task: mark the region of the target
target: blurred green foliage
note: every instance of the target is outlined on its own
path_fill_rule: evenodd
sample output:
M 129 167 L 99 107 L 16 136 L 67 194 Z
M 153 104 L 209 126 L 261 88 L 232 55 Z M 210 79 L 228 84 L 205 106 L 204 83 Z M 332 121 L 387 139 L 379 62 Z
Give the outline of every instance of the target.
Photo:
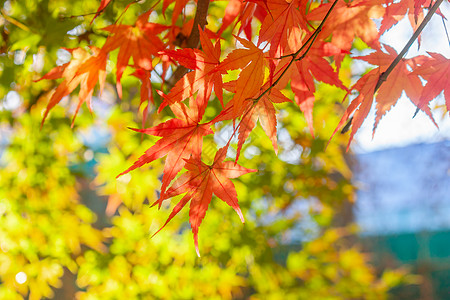
M 91 26 L 92 15 L 82 16 L 97 10 L 100 1 L 74 0 L 7 0 L 0 7 L 0 154 L 0 299 L 31 299 L 52 298 L 56 289 L 66 299 L 249 299 L 385 299 L 389 289 L 407 279 L 402 271 L 387 271 L 381 274 L 370 266 L 369 259 L 349 238 L 355 232 L 351 226 L 334 228 L 334 220 L 343 203 L 353 200 L 349 154 L 345 153 L 346 137 L 338 136 L 326 147 L 343 109 L 339 103 L 343 95 L 337 89 L 323 84 L 318 86 L 315 114 L 316 137 L 312 138 L 298 108 L 291 104 L 279 105 L 279 131 L 280 153 L 278 157 L 273 153 L 272 144 L 261 128 L 257 127 L 244 147 L 240 163 L 246 167 L 259 169 L 259 173 L 246 175 L 234 181 L 246 223 L 242 225 L 232 209 L 214 198 L 200 230 L 201 258 L 196 257 L 186 211 L 182 212 L 155 236 L 151 236 L 165 221 L 177 198 L 159 210 L 149 205 L 157 199 L 164 162 L 159 161 L 116 179 L 117 174 L 129 167 L 157 139 L 133 132 L 126 127 L 139 128 L 142 121 L 139 111 L 139 85 L 137 79 L 126 75 L 123 80 L 124 96 L 122 101 L 117 99 L 113 85 L 113 61 L 108 63 L 108 83 L 101 100 L 94 98 L 94 115 L 82 111 L 71 129 L 71 97 L 54 108 L 43 127 L 39 128 L 49 91 L 55 87 L 55 82 L 47 81 L 33 82 L 56 65 L 69 61 L 68 53 L 60 49 L 103 44 L 106 36 L 100 29 L 114 22 L 131 1 L 114 1 Z M 137 16 L 155 4 L 151 1 L 141 1 L 131 5 L 120 21 L 131 25 Z M 219 28 L 226 2 L 214 1 L 211 5 L 208 23 L 212 30 Z M 85 137 L 102 129 L 110 136 L 101 149 L 89 145 Z M 150 18 L 161 23 L 170 18 L 173 3 L 164 18 L 159 4 Z M 159 115 L 151 109 L 146 126 L 157 124 L 167 116 Z M 228 125 L 218 124 L 215 139 L 226 139 Z M 216 116 L 221 106 L 217 103 L 208 107 L 206 118 Z M 68 273 L 74 274 L 76 289 L 66 286 Z M 96 195 L 92 200 L 80 196 L 87 191 Z M 223 50 L 231 46 L 231 38 L 222 41 Z M 212 137 L 205 137 L 205 155 L 209 143 L 213 144 Z M 342 68 L 350 70 L 350 62 L 344 62 Z M 192 18 L 192 12 L 186 12 L 185 18 Z M 224 37 L 231 37 L 231 30 L 227 30 Z M 95 164 L 95 170 L 89 169 L 89 164 Z M 292 92 L 284 91 L 292 99 Z

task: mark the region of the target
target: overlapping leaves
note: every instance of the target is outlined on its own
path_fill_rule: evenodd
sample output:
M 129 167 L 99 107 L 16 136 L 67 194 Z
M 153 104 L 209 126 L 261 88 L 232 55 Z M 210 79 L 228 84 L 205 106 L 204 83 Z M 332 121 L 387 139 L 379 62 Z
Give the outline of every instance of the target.
M 80 85 L 78 109 L 83 102 L 89 103 L 98 80 L 102 91 L 105 80 L 106 63 L 110 52 L 118 51 L 116 63 L 116 84 L 118 96 L 122 97 L 121 80 L 129 66 L 136 70 L 132 75 L 141 80 L 141 104 L 147 100 L 153 102 L 152 81 L 158 74 L 154 71 L 157 64 L 162 63 L 162 83 L 167 79 L 164 75 L 175 73 L 175 62 L 189 70 L 168 92 L 160 91 L 163 101 L 158 111 L 168 106 L 175 117 L 153 127 L 134 130 L 161 138 L 121 175 L 166 156 L 160 198 L 156 203 L 160 205 L 166 199 L 186 193 L 170 215 L 169 221 L 191 200 L 190 220 L 198 253 L 198 229 L 214 194 L 234 208 L 243 220 L 238 204 L 236 192 L 230 179 L 253 171 L 244 168 L 232 162 L 224 162 L 227 147 L 218 151 L 211 166 L 202 162 L 203 138 L 213 133 L 212 126 L 218 122 L 232 120 L 233 136 L 238 134 L 236 161 L 258 120 L 272 143 L 274 150 L 278 153 L 277 136 L 277 103 L 290 102 L 281 90 L 292 89 L 295 101 L 305 115 L 310 130 L 313 135 L 313 111 L 317 81 L 323 82 L 355 95 L 343 116 L 338 129 L 352 118 L 352 131 L 350 141 L 367 116 L 376 97 L 376 125 L 398 100 L 404 91 L 414 104 L 432 119 L 429 102 L 443 91 L 449 109 L 449 60 L 440 54 L 400 60 L 385 83 L 379 85 L 382 75 L 397 57 L 397 53 L 388 46 L 381 46 L 378 40 L 381 33 L 387 30 L 406 14 L 415 21 L 414 27 L 421 19 L 430 1 L 416 0 L 395 2 L 370 0 L 317 2 L 302 0 L 255 0 L 248 2 L 233 0 L 228 5 L 218 34 L 199 28 L 201 49 L 176 49 L 176 45 L 183 45 L 182 37 L 198 22 L 189 19 L 183 26 L 176 25 L 188 1 L 176 1 L 171 16 L 171 26 L 149 22 L 150 10 L 138 17 L 134 25 L 112 24 L 102 30 L 110 33 L 101 49 L 92 47 L 92 54 L 84 48 L 71 49 L 73 60 L 48 72 L 42 79 L 63 79 L 52 95 L 44 115 L 44 120 L 51 109 Z M 350 89 L 343 84 L 339 68 L 344 57 L 350 55 L 354 38 L 359 38 L 376 51 L 370 55 L 352 58 L 364 60 L 377 67 L 364 74 Z M 221 36 L 234 21 L 240 25 L 237 33 L 244 32 L 248 39 L 236 34 L 237 47 L 225 56 L 220 45 Z M 203 120 L 212 99 L 213 91 L 222 109 L 211 121 Z M 253 34 L 252 21 L 259 21 L 258 42 L 254 44 L 251 38 Z M 94 19 L 104 10 L 110 1 L 102 1 Z M 162 2 L 163 15 L 174 1 Z M 380 32 L 373 19 L 383 17 Z M 169 62 L 174 68 L 168 70 Z

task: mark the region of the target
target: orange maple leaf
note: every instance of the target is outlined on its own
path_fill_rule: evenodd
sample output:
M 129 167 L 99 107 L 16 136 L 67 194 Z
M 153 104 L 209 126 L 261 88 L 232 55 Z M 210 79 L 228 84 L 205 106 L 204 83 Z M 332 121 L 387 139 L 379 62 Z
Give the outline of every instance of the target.
M 251 40 L 251 22 L 254 16 L 257 9 L 257 4 L 244 1 L 245 0 L 230 0 L 225 10 L 224 15 L 222 19 L 221 26 L 217 33 L 220 37 L 224 31 L 238 18 L 239 21 L 241 21 L 241 26 L 237 33 L 238 35 L 244 30 L 246 34 L 250 32 L 250 36 L 246 35 L 248 39 Z M 260 14 L 256 13 L 257 18 Z M 250 31 L 247 30 L 250 28 Z
M 269 86 L 267 82 L 257 94 L 253 95 L 252 99 L 246 99 L 240 109 L 240 114 L 242 118 L 239 124 L 239 131 L 238 144 L 236 158 L 236 162 L 238 161 L 243 144 L 255 127 L 258 120 L 264 131 L 271 141 L 276 154 L 278 153 L 277 138 L 277 121 L 274 103 L 293 102 L 283 94 L 277 87 L 273 87 L 269 92 L 260 97 L 261 93 L 265 91 Z M 235 103 L 232 99 L 217 117 L 211 122 L 214 123 L 225 120 L 235 119 L 234 110 Z M 230 91 L 235 92 L 236 81 L 225 83 L 226 89 Z
M 236 82 L 236 92 L 233 98 L 234 104 L 233 112 L 236 118 L 239 114 L 239 109 L 242 105 L 245 99 L 251 98 L 259 92 L 264 80 L 264 69 L 266 62 L 263 51 L 257 47 L 251 42 L 237 36 L 234 37 L 248 49 L 236 49 L 231 52 L 217 68 L 219 70 L 227 70 L 242 69 Z
M 221 27 L 218 32 L 218 35 L 221 35 L 226 28 L 237 18 L 236 26 L 240 21 L 240 26 L 237 31 L 237 35 L 240 35 L 241 32 L 244 32 L 248 40 L 252 40 L 253 33 L 252 24 L 253 19 L 256 18 L 262 23 L 264 19 L 267 15 L 267 10 L 266 6 L 260 4 L 261 1 L 254 1 L 258 3 L 253 3 L 248 1 L 242 0 L 230 0 L 225 10 L 225 14 L 223 18 Z
M 189 0 L 163 0 L 162 13 L 165 14 L 165 12 L 168 7 L 171 3 L 175 2 L 175 4 L 174 8 L 172 12 L 172 25 L 176 25 L 175 24 L 179 16 L 182 12 L 186 5 L 188 1 Z
M 45 111 L 41 125 L 42 126 L 49 112 L 54 106 L 60 102 L 62 98 L 68 95 L 80 84 L 80 91 L 78 97 L 78 103 L 72 122 L 72 126 L 73 126 L 75 118 L 83 102 L 86 102 L 91 112 L 91 99 L 95 85 L 99 80 L 100 86 L 100 91 L 102 91 L 105 83 L 106 75 L 106 68 L 107 54 L 92 45 L 91 50 L 94 54 L 92 55 L 83 48 L 67 49 L 72 55 L 72 60 L 65 64 L 54 68 L 41 78 L 38 81 L 45 79 L 55 79 L 64 78 L 64 79 L 53 92 Z
M 410 69 L 416 67 L 415 59 L 402 59 L 393 70 L 386 81 L 380 87 L 376 96 L 376 117 L 373 132 L 374 133 L 379 122 L 385 113 L 390 110 L 396 103 L 404 90 L 410 100 L 418 107 L 420 96 L 423 88 L 419 77 L 415 74 L 410 72 Z M 384 53 L 380 51 L 363 57 L 354 57 L 357 59 L 362 59 L 372 64 L 380 66 L 380 71 L 384 72 L 391 63 L 397 56 L 396 50 L 386 45 L 384 47 L 388 53 Z M 422 110 L 430 117 L 430 119 L 434 122 L 430 109 L 424 106 Z
M 373 102 L 374 92 L 375 87 L 381 74 L 379 67 L 370 71 L 357 81 L 352 87 L 350 91 L 354 90 L 358 91 L 358 95 L 350 104 L 346 110 L 337 127 L 333 133 L 331 139 L 335 134 L 350 118 L 353 113 L 353 117 L 351 121 L 351 135 L 347 147 L 348 151 L 351 142 L 355 134 L 360 127 L 370 111 Z
M 195 49 L 191 49 L 187 48 L 178 50 L 168 50 L 160 52 L 165 54 L 176 60 L 182 65 L 189 69 L 193 70 L 182 77 L 169 92 L 167 95 L 164 95 L 164 102 L 159 108 L 159 112 L 168 104 L 173 104 L 184 100 L 192 96 L 200 90 L 209 92 L 205 94 L 199 93 L 197 96 L 198 108 L 204 111 L 207 105 L 213 85 L 216 94 L 223 105 L 223 98 L 222 85 L 223 87 L 222 75 L 225 71 L 217 69 L 220 62 L 220 43 L 218 40 L 214 46 L 204 31 L 199 26 L 200 40 L 202 47 L 202 51 Z
M 244 219 L 238 203 L 237 194 L 235 187 L 230 178 L 235 178 L 248 173 L 258 171 L 245 168 L 231 161 L 225 161 L 228 145 L 218 150 L 215 156 L 214 161 L 211 165 L 207 165 L 201 161 L 200 157 L 192 157 L 186 160 L 184 167 L 187 171 L 180 176 L 160 199 L 152 205 L 159 203 L 165 200 L 184 193 L 187 193 L 174 208 L 165 223 L 155 234 L 165 227 L 172 218 L 191 200 L 190 207 L 189 218 L 193 234 L 196 251 L 198 256 L 200 256 L 198 245 L 198 235 L 199 227 L 204 218 L 213 194 L 214 194 L 234 209 L 244 224 Z
M 339 1 L 325 23 L 321 33 L 324 37 L 332 35 L 331 42 L 341 49 L 348 51 L 351 49 L 353 41 L 355 37 L 360 37 L 364 42 L 370 46 L 378 46 L 378 30 L 373 18 L 378 18 L 382 16 L 384 12 L 384 7 L 382 7 L 379 0 L 356 0 L 352 1 Z M 321 5 L 307 14 L 308 20 L 321 22 L 333 3 L 329 2 Z M 342 58 L 336 57 L 338 67 L 339 62 Z

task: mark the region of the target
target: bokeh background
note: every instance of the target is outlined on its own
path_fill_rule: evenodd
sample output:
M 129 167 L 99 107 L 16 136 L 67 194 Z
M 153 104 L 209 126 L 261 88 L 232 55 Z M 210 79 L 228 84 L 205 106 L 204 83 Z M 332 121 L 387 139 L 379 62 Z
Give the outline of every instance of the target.
M 33 82 L 52 68 L 70 60 L 70 53 L 62 49 L 103 44 L 107 35 L 100 29 L 112 23 L 130 1 L 116 1 L 90 26 L 91 16 L 81 16 L 98 9 L 98 1 L 66 0 L 18 1 L 1 1 L 0 38 L 0 299 L 301 299 L 450 299 L 450 198 L 449 119 L 442 106 L 443 98 L 432 103 L 443 118 L 436 117 L 441 131 L 420 114 L 413 119 L 414 109 L 399 105 L 381 123 L 372 141 L 371 120 L 367 120 L 350 152 L 345 152 L 348 135 L 338 133 L 327 147 L 328 141 L 345 108 L 343 92 L 327 84 L 318 84 L 314 115 L 315 139 L 310 134 L 303 116 L 295 106 L 279 104 L 279 156 L 274 155 L 270 140 L 259 126 L 253 131 L 240 159 L 240 164 L 260 171 L 234 180 L 246 224 L 242 224 L 233 210 L 214 197 L 200 231 L 200 259 L 195 253 L 187 212 L 183 211 L 155 236 L 151 237 L 164 223 L 177 198 L 159 209 L 149 206 L 158 198 L 163 162 L 158 161 L 116 179 L 117 175 L 128 168 L 157 139 L 133 132 L 127 127 L 140 128 L 143 110 L 139 108 L 139 80 L 130 76 L 123 77 L 123 99 L 119 101 L 114 87 L 113 62 L 108 63 L 108 82 L 101 97 L 93 97 L 93 114 L 84 105 L 71 129 L 76 93 L 54 108 L 41 129 L 40 124 L 50 91 L 57 83 L 50 81 Z M 449 53 L 441 19 L 435 15 L 432 29 L 424 32 L 421 52 L 431 45 Z M 214 155 L 216 144 L 225 144 L 232 132 L 229 124 L 217 124 L 214 140 L 205 138 L 204 155 Z M 133 24 L 137 16 L 154 5 L 150 0 L 132 4 L 122 17 L 124 23 Z M 342 80 L 348 83 L 369 67 L 345 60 L 342 66 Z M 218 30 L 226 1 L 213 1 L 210 7 L 209 28 Z M 168 119 L 168 111 L 158 114 L 150 105 L 146 127 Z M 207 108 L 206 118 L 213 118 L 221 108 L 218 104 Z M 412 34 L 405 29 L 397 32 L 396 38 L 386 37 L 390 42 Z M 231 28 L 222 44 L 222 49 L 232 45 Z M 164 22 L 164 15 L 156 12 L 150 16 L 153 22 Z M 364 53 L 365 45 L 357 39 L 354 51 Z M 431 43 L 425 40 L 441 29 Z M 160 81 L 154 79 L 154 88 L 160 87 Z M 170 5 L 167 12 L 169 17 L 174 7 Z M 193 11 L 186 10 L 186 17 L 192 16 Z

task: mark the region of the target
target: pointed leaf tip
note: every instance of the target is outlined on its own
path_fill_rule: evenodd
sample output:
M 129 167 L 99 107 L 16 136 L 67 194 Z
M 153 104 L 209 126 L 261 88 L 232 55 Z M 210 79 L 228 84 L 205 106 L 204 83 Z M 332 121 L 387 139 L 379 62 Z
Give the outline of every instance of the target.
M 238 208 L 236 211 L 242 223 L 245 223 L 244 217 L 240 209 Z
M 200 255 L 198 243 L 198 228 L 197 231 L 195 231 L 193 232 L 194 236 L 194 242 L 197 256 L 200 257 L 201 257 Z
M 186 164 L 184 168 L 188 171 L 183 173 L 171 186 L 166 192 L 164 199 L 168 199 L 181 194 L 186 193 L 182 200 L 179 202 L 172 212 L 167 222 L 174 216 L 191 200 L 189 218 L 190 222 L 197 254 L 200 258 L 198 243 L 198 233 L 201 223 L 205 216 L 214 193 L 215 195 L 234 209 L 243 223 L 245 223 L 244 217 L 239 207 L 236 190 L 234 185 L 230 179 L 235 178 L 257 170 L 247 169 L 231 161 L 224 161 L 226 157 L 226 153 L 229 143 L 224 147 L 219 149 L 216 154 L 212 165 L 207 165 L 198 158 L 191 157 L 190 159 L 183 158 Z

